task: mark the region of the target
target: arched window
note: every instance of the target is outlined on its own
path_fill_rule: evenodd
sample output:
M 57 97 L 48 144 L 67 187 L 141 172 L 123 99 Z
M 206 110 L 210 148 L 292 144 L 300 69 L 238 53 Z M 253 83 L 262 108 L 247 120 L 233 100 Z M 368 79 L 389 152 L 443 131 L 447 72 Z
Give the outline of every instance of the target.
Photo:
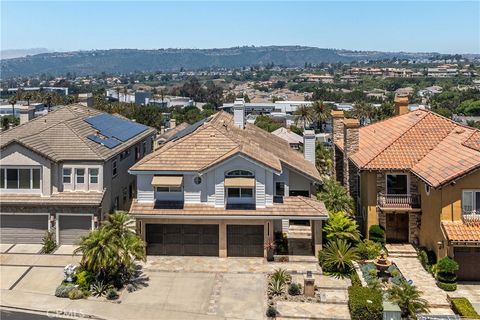
M 229 177 L 254 177 L 254 175 L 252 172 L 245 170 L 234 170 L 227 172 L 226 176 Z

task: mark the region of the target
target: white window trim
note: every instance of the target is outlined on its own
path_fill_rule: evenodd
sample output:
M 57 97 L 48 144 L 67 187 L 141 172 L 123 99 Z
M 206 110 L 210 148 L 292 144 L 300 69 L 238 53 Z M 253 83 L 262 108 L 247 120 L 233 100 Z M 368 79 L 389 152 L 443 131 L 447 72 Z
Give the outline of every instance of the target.
M 56 240 L 57 246 L 60 245 L 59 242 L 59 232 L 60 228 L 59 219 L 60 216 L 91 216 L 91 229 L 89 230 L 94 230 L 95 227 L 94 214 L 72 213 L 57 213 L 56 216 L 55 226 L 56 226 L 55 230 L 56 234 Z
M 42 167 L 38 166 L 23 166 L 19 167 L 11 166 L 4 166 L 0 168 L 0 169 L 5 170 L 4 177 L 4 188 L 0 188 L 1 192 L 10 193 L 41 193 L 43 181 L 42 171 L 43 173 Z M 30 188 L 19 188 L 19 176 L 18 169 L 30 169 Z M 7 188 L 7 169 L 12 169 L 17 170 L 17 188 Z M 33 169 L 39 169 L 39 176 L 40 182 L 39 188 L 33 188 Z
M 62 184 L 64 185 L 66 184 L 71 185 L 72 183 L 72 176 L 74 172 L 74 168 L 72 167 L 63 167 L 62 170 Z M 70 175 L 68 175 L 69 178 L 70 176 L 70 182 L 68 183 L 69 182 L 64 182 L 64 177 L 67 177 L 67 175 L 64 174 L 64 170 L 66 169 L 69 169 L 70 171 Z
M 385 173 L 385 194 L 389 195 L 388 190 L 388 175 L 406 175 L 407 177 L 407 195 L 410 195 L 410 174 L 405 172 L 389 172 Z
M 182 187 L 181 185 L 180 190 L 171 191 L 171 189 L 179 189 L 175 187 L 164 187 L 169 189 L 167 190 L 169 191 L 157 191 L 159 190 L 157 189 L 161 187 L 155 187 L 155 192 L 158 193 L 162 194 L 163 193 L 182 193 L 183 191 L 183 185 Z
M 99 168 L 88 168 L 88 181 L 89 185 L 97 185 L 99 184 L 99 180 L 100 172 Z M 97 178 L 97 182 L 95 183 L 90 181 L 92 177 L 96 177 Z M 93 170 L 97 170 L 97 175 L 91 175 L 91 171 Z
M 475 193 L 480 193 L 480 189 L 464 189 L 463 191 L 462 189 L 461 207 L 462 211 L 462 215 L 465 214 L 471 215 L 470 214 L 476 215 L 480 215 L 480 212 L 476 212 L 473 208 L 477 207 Z M 473 209 L 471 213 L 465 213 L 464 208 L 464 193 L 466 192 L 472 192 L 472 209 Z
M 74 169 L 75 175 L 74 173 L 75 178 L 75 182 L 74 180 L 75 185 L 85 185 L 86 183 L 86 178 L 88 178 L 87 171 L 88 170 L 84 167 L 77 167 Z M 80 177 L 82 177 L 82 175 L 77 175 L 77 170 L 84 170 L 83 179 L 83 183 L 78 182 L 77 178 Z

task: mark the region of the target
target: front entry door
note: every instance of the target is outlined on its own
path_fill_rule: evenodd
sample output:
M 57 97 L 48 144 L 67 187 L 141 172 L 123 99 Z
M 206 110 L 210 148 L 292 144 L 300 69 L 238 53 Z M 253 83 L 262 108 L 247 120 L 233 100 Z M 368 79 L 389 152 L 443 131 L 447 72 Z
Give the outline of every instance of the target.
M 398 213 L 386 213 L 386 241 L 393 243 L 404 243 L 408 242 L 409 217 L 405 212 L 404 214 Z

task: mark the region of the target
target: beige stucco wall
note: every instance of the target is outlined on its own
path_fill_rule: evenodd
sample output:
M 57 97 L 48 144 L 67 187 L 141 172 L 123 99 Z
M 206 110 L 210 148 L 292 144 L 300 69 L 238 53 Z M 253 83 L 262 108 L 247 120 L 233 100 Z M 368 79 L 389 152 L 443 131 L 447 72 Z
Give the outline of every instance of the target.
M 376 204 L 377 204 L 377 173 L 368 171 L 363 171 L 360 175 L 360 208 L 362 212 L 358 213 L 363 216 L 365 222 L 363 232 L 368 238 L 368 230 L 371 225 L 379 224 L 378 219 Z
M 264 225 L 264 242 L 269 241 L 273 241 L 274 237 L 273 224 L 274 226 L 273 220 L 241 219 L 175 219 L 144 218 L 143 218 L 137 218 L 137 227 L 140 223 L 139 233 L 142 239 L 146 241 L 145 226 L 147 224 L 219 224 L 219 257 L 227 257 L 227 225 Z M 266 258 L 266 250 L 264 250 L 264 255 Z

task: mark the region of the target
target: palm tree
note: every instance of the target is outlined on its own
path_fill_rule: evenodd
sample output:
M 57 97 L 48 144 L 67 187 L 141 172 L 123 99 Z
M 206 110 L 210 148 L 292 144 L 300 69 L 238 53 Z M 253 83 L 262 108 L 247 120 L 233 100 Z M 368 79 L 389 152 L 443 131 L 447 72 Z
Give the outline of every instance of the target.
M 331 212 L 344 212 L 348 215 L 353 215 L 354 202 L 352 197 L 348 193 L 346 189 L 336 181 L 332 179 L 327 179 L 324 183 L 321 192 L 316 197 L 323 201 L 327 209 Z
M 325 104 L 321 101 L 315 101 L 312 105 L 310 110 L 312 119 L 316 123 L 319 128 L 320 132 L 323 132 L 324 126 L 325 121 L 330 118 L 330 108 Z
M 17 102 L 17 100 L 15 96 L 11 96 L 9 99 L 9 102 L 12 106 L 12 116 L 15 117 L 15 105 Z
M 30 101 L 32 98 L 32 94 L 30 92 L 26 92 L 23 97 L 25 97 L 23 98 L 27 101 L 27 105 L 30 106 Z
M 79 247 L 75 250 L 73 254 L 82 253 L 81 265 L 87 270 L 97 274 L 110 270 L 115 270 L 118 268 L 117 259 L 117 247 L 115 241 L 111 241 L 112 239 L 104 228 L 100 228 L 92 231 L 88 234 L 82 237 L 80 243 Z
M 322 268 L 326 269 L 330 273 L 334 276 L 340 278 L 348 277 L 352 270 L 353 266 L 352 261 L 357 260 L 359 257 L 356 248 L 352 247 L 346 240 L 338 239 L 329 242 L 321 252 Z
M 357 243 L 360 239 L 360 234 L 357 223 L 352 219 L 342 212 L 331 212 L 327 221 L 323 228 L 326 234 L 326 238 L 329 240 L 339 239 L 348 241 L 350 243 Z
M 394 285 L 387 291 L 389 298 L 391 302 L 397 303 L 402 311 L 402 317 L 406 318 L 410 316 L 411 317 L 416 318 L 416 313 L 425 313 L 429 312 L 429 305 L 427 300 L 421 298 L 422 292 L 418 290 L 416 286 L 411 285 L 406 282 L 404 282 L 399 285 Z
M 368 118 L 370 121 L 373 117 L 374 111 L 371 105 L 364 102 L 357 102 L 359 103 L 355 103 L 353 109 L 353 113 L 357 119 L 359 119 L 361 125 L 365 125 Z
M 307 123 L 311 122 L 312 120 L 311 112 L 310 111 L 310 107 L 306 105 L 300 105 L 294 113 L 294 120 L 297 127 L 299 123 L 302 123 L 304 130 L 306 127 Z
M 331 174 L 331 170 L 333 165 L 333 161 L 332 154 L 329 148 L 325 147 L 323 144 L 319 143 L 317 144 L 316 145 L 316 151 L 315 164 L 317 169 L 323 177 L 328 178 Z

